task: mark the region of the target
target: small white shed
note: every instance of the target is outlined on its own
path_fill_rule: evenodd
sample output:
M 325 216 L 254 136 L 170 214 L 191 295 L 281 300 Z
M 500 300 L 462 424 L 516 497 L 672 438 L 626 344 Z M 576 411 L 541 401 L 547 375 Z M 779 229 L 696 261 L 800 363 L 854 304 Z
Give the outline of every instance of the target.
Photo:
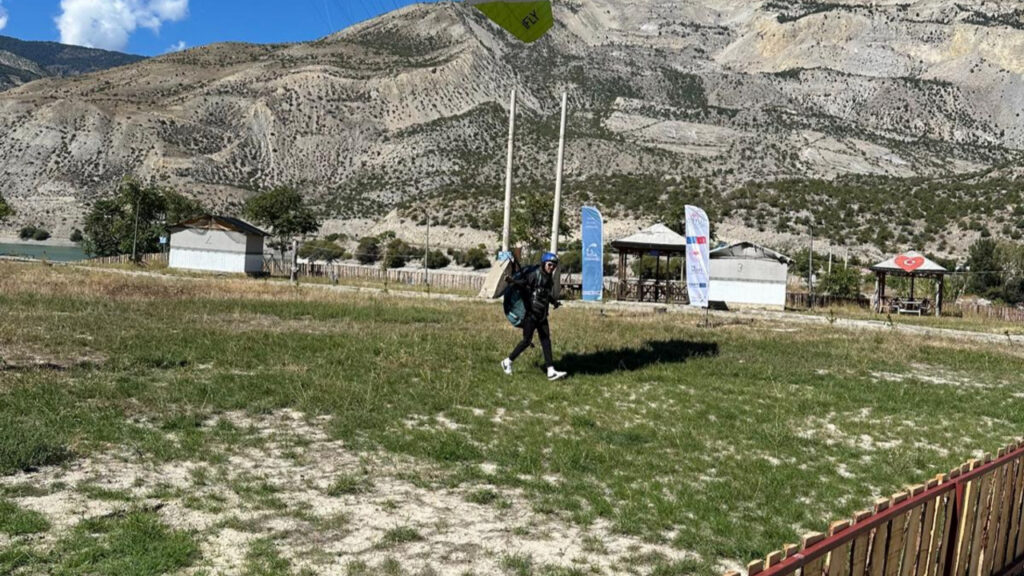
M 710 251 L 710 275 L 709 300 L 713 302 L 722 302 L 731 307 L 749 307 L 779 309 L 784 309 L 787 301 L 787 286 L 788 268 L 794 261 L 788 257 L 772 250 L 749 242 L 741 242 Z
M 269 234 L 241 220 L 229 217 L 208 215 L 179 223 L 171 228 L 169 263 L 170 268 L 231 273 L 259 274 L 263 272 L 264 254 L 264 239 Z

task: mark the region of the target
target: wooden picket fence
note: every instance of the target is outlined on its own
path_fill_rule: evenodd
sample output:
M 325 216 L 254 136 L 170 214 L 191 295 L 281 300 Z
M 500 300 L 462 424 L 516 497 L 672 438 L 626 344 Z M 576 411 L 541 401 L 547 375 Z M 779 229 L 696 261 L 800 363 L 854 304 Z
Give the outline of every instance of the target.
M 995 460 L 990 454 L 979 460 L 973 460 L 925 483 L 876 502 L 872 510 L 856 513 L 853 518 L 832 523 L 827 534 L 812 534 L 804 537 L 800 546 L 792 544 L 747 565 L 748 576 L 1008 576 L 1020 573 L 1024 558 L 1024 439 L 999 450 Z M 740 576 L 734 570 L 725 576 Z
M 297 264 L 297 273 L 300 278 L 317 278 L 366 280 L 397 285 L 426 285 L 428 280 L 431 287 L 435 289 L 478 293 L 486 280 L 486 273 L 445 271 L 432 270 L 428 273 L 421 269 L 385 269 L 379 266 L 365 266 L 349 264 Z M 268 258 L 264 264 L 264 272 L 274 276 L 290 276 L 291 270 L 290 263 L 281 264 L 278 260 Z
M 1015 308 L 991 306 L 985 306 L 973 303 L 959 303 L 954 307 L 964 316 L 977 317 L 1008 322 L 1015 322 L 1024 323 L 1024 308 Z
M 83 261 L 87 264 L 112 265 L 120 264 L 120 265 L 137 263 L 130 254 L 113 256 L 94 258 Z M 168 253 L 152 253 L 150 254 L 143 254 L 139 255 L 138 264 L 142 266 L 153 267 L 168 266 Z

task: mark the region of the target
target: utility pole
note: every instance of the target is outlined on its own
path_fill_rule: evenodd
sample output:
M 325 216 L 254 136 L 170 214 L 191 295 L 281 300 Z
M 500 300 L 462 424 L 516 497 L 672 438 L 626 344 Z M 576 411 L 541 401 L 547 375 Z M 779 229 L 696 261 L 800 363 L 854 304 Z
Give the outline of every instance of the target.
M 429 269 L 428 261 L 430 256 L 430 218 L 427 214 L 426 233 L 426 246 L 424 256 L 424 276 L 428 294 L 430 294 Z
M 139 223 L 139 217 L 141 198 L 141 190 L 137 190 L 135 218 L 134 232 L 133 239 L 132 258 L 133 262 L 138 263 L 137 252 L 137 242 Z
M 550 252 L 557 255 L 561 204 L 562 183 L 563 173 L 567 107 L 567 93 L 563 91 L 562 100 L 560 132 L 560 136 L 556 168 L 556 180 L 552 228 L 550 247 Z
M 510 249 L 510 234 L 512 190 L 514 151 L 515 118 L 516 114 L 516 90 L 514 87 L 511 93 L 508 143 L 507 160 L 503 230 L 502 251 L 507 253 Z
M 298 265 L 297 261 L 298 257 L 298 240 L 293 238 L 292 245 L 292 254 L 291 269 L 290 278 L 291 282 L 296 283 L 298 279 L 298 271 L 297 267 Z
M 813 281 L 813 275 L 814 271 L 813 266 L 813 215 L 809 226 L 810 240 L 809 261 L 808 282 L 810 303 L 813 305 L 813 296 L 814 292 Z

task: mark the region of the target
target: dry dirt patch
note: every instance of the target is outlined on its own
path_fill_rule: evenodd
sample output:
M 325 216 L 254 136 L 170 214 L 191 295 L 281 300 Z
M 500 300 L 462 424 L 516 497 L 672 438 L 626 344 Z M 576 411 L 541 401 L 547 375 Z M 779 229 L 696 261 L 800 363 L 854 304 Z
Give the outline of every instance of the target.
M 238 574 L 250 543 L 268 537 L 297 569 L 307 568 L 317 574 L 342 574 L 353 561 L 373 567 L 396 560 L 407 572 L 432 571 L 438 574 L 501 574 L 503 560 L 510 556 L 529 557 L 535 566 L 550 565 L 624 574 L 632 557 L 653 555 L 672 560 L 695 558 L 694 554 L 614 534 L 603 520 L 584 528 L 556 516 L 535 512 L 521 491 L 479 485 L 448 488 L 435 481 L 442 472 L 425 463 L 381 453 L 357 453 L 323 433 L 323 422 L 288 410 L 259 416 L 228 412 L 204 423 L 214 427 L 220 418 L 263 439 L 258 448 L 235 449 L 222 463 L 190 462 L 146 463 L 127 451 L 113 451 L 66 465 L 0 479 L 0 485 L 31 484 L 45 489 L 46 495 L 14 498 L 20 506 L 45 514 L 55 528 L 35 545 L 45 547 L 81 520 L 139 507 L 156 510 L 167 524 L 196 533 L 203 555 L 196 568 L 227 574 Z M 483 489 L 494 496 L 485 504 L 470 496 Z

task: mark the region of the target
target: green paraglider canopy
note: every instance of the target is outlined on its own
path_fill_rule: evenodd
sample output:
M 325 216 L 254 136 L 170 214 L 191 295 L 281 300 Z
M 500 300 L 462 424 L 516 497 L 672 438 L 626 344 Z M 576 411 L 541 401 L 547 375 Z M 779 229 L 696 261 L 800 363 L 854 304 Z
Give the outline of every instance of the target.
M 493 21 L 525 43 L 531 43 L 542 37 L 553 25 L 551 1 L 521 0 L 467 0 L 467 4 L 476 7 Z

